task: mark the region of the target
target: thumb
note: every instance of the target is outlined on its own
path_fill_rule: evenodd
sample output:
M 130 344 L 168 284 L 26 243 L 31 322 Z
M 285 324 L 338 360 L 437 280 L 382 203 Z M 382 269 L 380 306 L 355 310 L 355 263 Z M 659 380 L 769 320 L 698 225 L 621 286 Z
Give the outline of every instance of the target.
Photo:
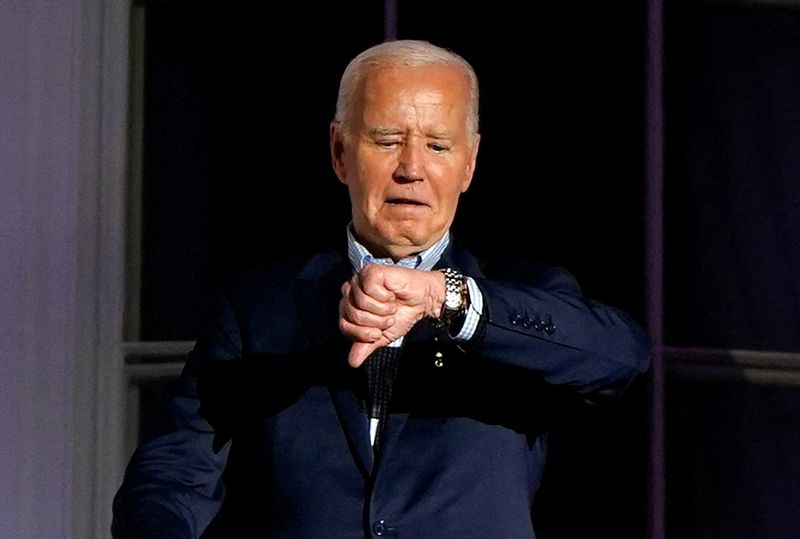
M 351 347 L 348 357 L 348 361 L 351 367 L 356 368 L 362 365 L 373 351 L 375 351 L 379 346 L 378 342 L 371 343 L 355 342 Z

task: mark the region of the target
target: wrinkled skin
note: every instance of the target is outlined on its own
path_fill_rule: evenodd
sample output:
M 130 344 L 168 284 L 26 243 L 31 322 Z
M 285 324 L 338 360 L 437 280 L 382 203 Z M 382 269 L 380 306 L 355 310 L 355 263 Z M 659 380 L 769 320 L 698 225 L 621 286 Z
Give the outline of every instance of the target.
M 331 125 L 331 149 L 334 168 L 339 179 L 349 190 L 355 236 L 376 256 L 400 259 L 421 252 L 440 240 L 453 223 L 460 195 L 468 189 L 474 172 L 480 135 L 468 131 L 469 90 L 467 77 L 457 67 L 436 65 L 415 68 L 388 66 L 373 69 L 361 81 L 348 116 L 343 123 Z M 404 335 L 422 318 L 439 314 L 444 296 L 444 278 L 442 273 L 375 265 L 365 268 L 342 286 L 339 325 L 341 332 L 354 342 L 349 359 L 351 365 L 357 367 L 376 349 Z

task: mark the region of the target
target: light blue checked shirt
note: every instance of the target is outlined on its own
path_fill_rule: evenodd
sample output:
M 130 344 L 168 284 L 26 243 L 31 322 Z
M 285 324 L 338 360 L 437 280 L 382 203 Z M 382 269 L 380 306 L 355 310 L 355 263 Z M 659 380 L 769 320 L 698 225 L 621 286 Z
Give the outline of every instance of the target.
M 442 238 L 429 248 L 413 256 L 399 260 L 395 262 L 390 258 L 374 258 L 366 248 L 356 240 L 352 232 L 352 224 L 347 226 L 348 257 L 354 272 L 358 272 L 367 265 L 372 263 L 388 265 L 395 265 L 408 268 L 431 271 L 448 245 L 450 240 L 449 231 Z M 474 335 L 483 309 L 483 297 L 475 281 L 470 276 L 465 276 L 470 299 L 470 305 L 466 312 L 465 321 L 459 333 L 452 338 L 458 341 L 467 341 Z M 402 346 L 403 336 L 386 346 L 393 347 Z

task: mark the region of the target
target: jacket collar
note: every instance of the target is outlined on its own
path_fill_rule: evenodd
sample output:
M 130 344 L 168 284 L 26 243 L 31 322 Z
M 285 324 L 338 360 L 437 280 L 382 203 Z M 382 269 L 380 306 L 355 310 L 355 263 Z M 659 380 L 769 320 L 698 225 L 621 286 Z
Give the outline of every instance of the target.
M 309 342 L 315 348 L 334 350 L 334 356 L 329 359 L 340 364 L 337 368 L 350 369 L 345 360 L 350 345 L 338 330 L 338 307 L 341 296 L 341 285 L 353 274 L 345 250 L 314 255 L 298 275 L 295 285 L 294 297 L 300 315 L 305 325 Z M 365 479 L 375 472 L 372 449 L 369 443 L 368 424 L 354 384 L 337 385 L 330 388 L 332 398 L 351 450 Z M 433 269 L 452 267 L 475 279 L 483 276 L 478 260 L 452 238 L 450 243 Z M 393 414 L 387 427 L 383 456 L 390 453 L 407 420 L 408 413 Z M 433 337 L 428 324 L 417 324 L 408 335 L 408 340 L 424 340 Z M 342 379 L 352 380 L 358 377 L 346 376 Z

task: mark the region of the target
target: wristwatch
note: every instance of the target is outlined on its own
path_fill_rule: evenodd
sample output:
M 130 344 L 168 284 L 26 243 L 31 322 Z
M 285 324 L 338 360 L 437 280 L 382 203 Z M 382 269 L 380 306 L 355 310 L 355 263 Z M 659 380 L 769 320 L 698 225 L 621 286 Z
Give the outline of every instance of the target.
M 440 270 L 445 275 L 445 296 L 440 316 L 436 319 L 434 324 L 437 329 L 449 329 L 453 322 L 464 314 L 466 309 L 466 284 L 464 276 L 461 272 L 452 268 L 445 268 Z

